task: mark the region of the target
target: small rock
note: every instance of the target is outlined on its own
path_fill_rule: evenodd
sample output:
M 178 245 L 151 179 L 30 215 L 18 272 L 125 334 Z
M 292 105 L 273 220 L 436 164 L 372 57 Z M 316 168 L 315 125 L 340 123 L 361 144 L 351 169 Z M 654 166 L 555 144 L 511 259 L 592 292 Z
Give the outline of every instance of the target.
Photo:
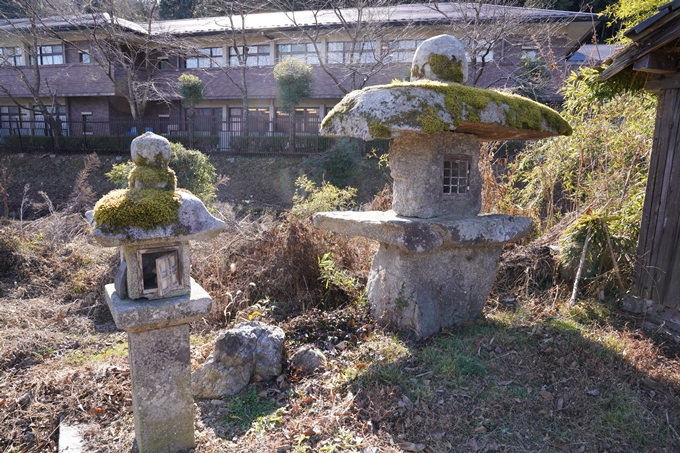
M 310 374 L 319 368 L 325 366 L 326 362 L 326 359 L 322 352 L 313 347 L 305 346 L 298 350 L 291 359 L 291 363 L 293 368 L 301 370 L 304 374 Z
M 232 329 L 224 331 L 216 338 L 214 350 L 202 365 L 192 373 L 192 392 L 195 397 L 203 398 L 218 399 L 226 395 L 233 395 L 241 391 L 251 380 L 256 374 L 263 379 L 270 379 L 276 377 L 281 373 L 282 365 L 282 354 L 285 335 L 282 329 L 278 327 L 259 322 L 245 322 L 239 324 Z

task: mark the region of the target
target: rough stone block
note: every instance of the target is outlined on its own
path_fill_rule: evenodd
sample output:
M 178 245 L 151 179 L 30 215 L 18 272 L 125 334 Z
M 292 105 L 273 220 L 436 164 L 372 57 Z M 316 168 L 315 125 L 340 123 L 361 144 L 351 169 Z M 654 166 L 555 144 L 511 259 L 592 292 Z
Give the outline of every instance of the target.
M 121 299 L 115 291 L 114 284 L 106 285 L 105 290 L 107 303 L 118 328 L 129 332 L 134 332 L 186 324 L 199 319 L 209 313 L 212 307 L 212 299 L 205 290 L 191 278 L 191 293 L 184 295 L 150 301 L 142 299 L 135 300 L 127 299 Z
M 373 317 L 381 324 L 393 329 L 410 332 L 417 337 L 425 337 L 436 333 L 442 328 L 465 323 L 478 317 L 481 313 L 493 284 L 502 246 L 443 248 L 421 253 L 405 252 L 399 247 L 382 243 L 373 261 L 367 284 L 367 295 Z
M 195 447 L 194 432 L 194 417 L 193 398 L 191 392 L 190 337 L 188 323 L 176 326 L 139 332 L 128 332 L 129 346 L 129 355 L 133 393 L 133 404 L 135 431 L 135 436 L 140 453 L 173 453 Z

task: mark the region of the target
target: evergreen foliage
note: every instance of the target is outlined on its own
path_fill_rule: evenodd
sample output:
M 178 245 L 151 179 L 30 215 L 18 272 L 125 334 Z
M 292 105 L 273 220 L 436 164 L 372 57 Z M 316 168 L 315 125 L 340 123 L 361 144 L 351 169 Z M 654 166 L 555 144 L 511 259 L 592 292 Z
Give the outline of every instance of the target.
M 281 104 L 282 109 L 289 114 L 293 114 L 296 107 L 302 99 L 309 97 L 313 93 L 314 77 L 312 67 L 308 64 L 300 60 L 293 58 L 286 58 L 274 67 L 274 77 L 276 84 L 277 97 Z
M 613 20 L 608 24 L 611 26 L 616 23 L 620 23 L 620 29 L 618 34 L 611 40 L 620 43 L 624 43 L 630 40 L 624 37 L 624 33 L 641 22 L 657 13 L 659 7 L 668 3 L 668 0 L 619 0 L 616 3 L 609 6 L 605 9 L 604 14 L 608 15 Z
M 161 19 L 165 20 L 176 19 L 181 19 L 192 18 L 194 10 L 198 3 L 196 0 L 160 0 L 159 5 Z
M 541 230 L 553 225 L 566 213 L 574 212 L 581 217 L 564 235 L 563 260 L 573 266 L 578 260 L 587 232 L 591 234 L 589 265 L 593 275 L 601 275 L 612 268 L 610 248 L 603 239 L 609 233 L 618 264 L 627 272 L 631 269 L 638 235 L 654 129 L 656 98 L 646 92 L 608 91 L 599 83 L 592 83 L 598 71 L 586 68 L 568 78 L 562 91 L 565 97 L 563 115 L 573 127 L 573 135 L 529 143 L 511 167 L 508 180 L 509 190 L 496 209 L 507 212 L 519 212 L 534 217 Z

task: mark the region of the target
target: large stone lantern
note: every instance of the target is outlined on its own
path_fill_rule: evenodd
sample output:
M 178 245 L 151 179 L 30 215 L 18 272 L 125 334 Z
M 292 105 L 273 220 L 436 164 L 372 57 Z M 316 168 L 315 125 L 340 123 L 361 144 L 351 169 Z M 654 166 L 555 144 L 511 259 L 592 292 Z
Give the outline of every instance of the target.
M 314 220 L 317 227 L 342 233 L 367 237 L 380 243 L 368 277 L 367 295 L 373 317 L 381 323 L 399 330 L 408 330 L 420 337 L 429 336 L 442 328 L 472 320 L 480 314 L 493 284 L 501 251 L 505 244 L 522 238 L 530 230 L 531 220 L 526 217 L 480 214 L 482 184 L 478 166 L 480 142 L 500 140 L 531 140 L 572 133 L 570 126 L 552 109 L 522 97 L 463 85 L 467 72 L 467 62 L 463 45 L 454 36 L 442 35 L 425 41 L 416 52 L 411 72 L 411 81 L 367 88 L 348 94 L 322 121 L 322 134 L 329 136 L 348 136 L 369 140 L 377 138 L 390 138 L 389 161 L 394 184 L 392 210 L 385 212 L 330 212 L 317 214 Z
M 88 214 L 93 226 L 92 236 L 104 247 L 120 247 L 121 263 L 114 283 L 106 285 L 105 292 L 109 308 L 117 327 L 128 332 L 129 356 L 131 372 L 135 436 L 140 453 L 173 453 L 194 447 L 194 420 L 191 384 L 189 323 L 201 318 L 211 311 L 211 298 L 190 276 L 190 259 L 189 240 L 208 240 L 221 232 L 225 224 L 211 215 L 200 200 L 187 191 L 176 188 L 176 176 L 168 166 L 171 156 L 170 142 L 162 137 L 149 132 L 134 139 L 131 145 L 131 153 L 134 164 L 127 189 L 114 191 L 104 196 Z

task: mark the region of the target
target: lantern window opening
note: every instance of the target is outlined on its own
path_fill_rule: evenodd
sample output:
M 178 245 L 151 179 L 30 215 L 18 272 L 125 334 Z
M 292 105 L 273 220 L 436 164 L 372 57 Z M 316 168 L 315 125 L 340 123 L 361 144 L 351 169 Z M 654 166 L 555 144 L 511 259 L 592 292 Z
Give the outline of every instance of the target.
M 470 160 L 469 158 L 462 156 L 446 156 L 443 161 L 443 175 L 442 179 L 443 183 L 443 195 L 450 195 L 465 194 L 469 192 Z
M 165 247 L 150 249 L 138 250 L 138 262 L 140 267 L 139 278 L 140 286 L 143 294 L 157 293 L 161 296 L 172 290 L 183 288 L 181 269 L 181 262 L 179 254 L 179 247 Z

